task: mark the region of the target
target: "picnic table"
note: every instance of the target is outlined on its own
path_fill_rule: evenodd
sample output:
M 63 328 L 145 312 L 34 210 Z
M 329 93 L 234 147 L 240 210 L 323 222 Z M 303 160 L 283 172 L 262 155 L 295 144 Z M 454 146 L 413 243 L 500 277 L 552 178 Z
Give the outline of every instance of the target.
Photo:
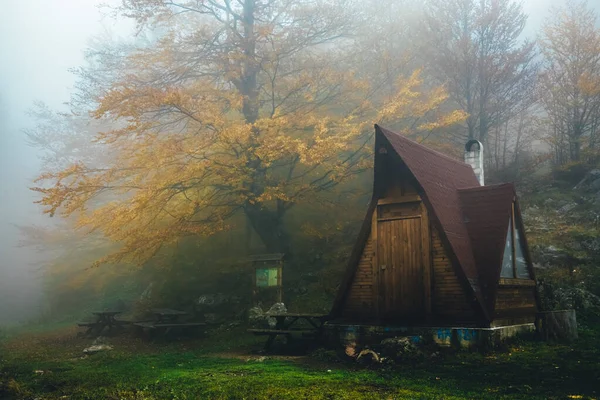
M 289 339 L 292 334 L 299 334 L 303 337 L 318 338 L 322 335 L 324 322 L 329 318 L 327 314 L 299 313 L 275 313 L 266 315 L 276 319 L 276 323 L 274 329 L 248 329 L 248 331 L 256 335 L 264 335 L 269 336 L 265 345 L 265 349 L 269 350 L 277 336 L 282 335 Z M 293 327 L 299 321 L 305 321 L 309 327 Z
M 190 328 L 205 326 L 207 324 L 200 322 L 191 322 L 181 321 L 180 317 L 188 315 L 187 312 L 165 308 L 156 308 L 151 311 L 154 316 L 154 319 L 149 321 L 142 321 L 132 324 L 143 331 L 146 330 L 150 332 L 165 336 L 169 334 L 174 329 L 184 330 Z
M 113 329 L 122 329 L 124 325 L 129 324 L 131 321 L 118 320 L 114 317 L 122 312 L 120 311 L 112 311 L 110 310 L 106 311 L 97 311 L 91 313 L 95 316 L 95 320 L 91 322 L 81 322 L 76 325 L 83 327 L 87 327 L 87 331 L 83 334 L 86 336 L 93 334 L 97 335 L 101 334 L 104 329 L 107 328 L 109 333 L 113 331 Z

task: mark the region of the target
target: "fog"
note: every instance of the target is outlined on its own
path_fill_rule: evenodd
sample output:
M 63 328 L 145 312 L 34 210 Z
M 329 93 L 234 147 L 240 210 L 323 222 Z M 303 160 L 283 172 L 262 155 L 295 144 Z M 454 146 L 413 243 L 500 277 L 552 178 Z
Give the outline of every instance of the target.
M 46 224 L 51 222 L 33 202 L 36 198 L 34 193 L 29 190 L 35 177 L 39 172 L 39 163 L 35 150 L 27 145 L 23 130 L 31 126 L 26 113 L 35 100 L 40 100 L 55 108 L 64 110 L 63 103 L 68 101 L 74 78 L 69 69 L 80 65 L 83 61 L 83 51 L 90 36 L 100 33 L 104 29 L 127 33 L 127 24 L 119 24 L 103 15 L 97 4 L 106 2 L 91 0 L 26 0 L 6 3 L 0 15 L 0 248 L 0 322 L 26 320 L 40 311 L 42 297 L 39 276 L 39 257 L 30 249 L 18 248 L 19 236 L 15 225 Z
M 126 36 L 131 30 L 131 24 L 104 16 L 97 6 L 107 1 L 95 0 L 24 0 L 5 2 L 0 15 L 0 233 L 0 323 L 24 321 L 34 316 L 43 308 L 42 286 L 40 279 L 40 256 L 30 249 L 18 247 L 19 237 L 16 225 L 51 224 L 50 220 L 41 214 L 40 209 L 33 203 L 37 197 L 29 189 L 35 176 L 39 173 L 39 162 L 36 152 L 26 144 L 23 130 L 31 126 L 26 113 L 35 100 L 40 100 L 59 110 L 68 99 L 75 79 L 68 69 L 81 65 L 83 61 L 83 52 L 90 37 L 107 29 Z M 533 37 L 548 13 L 549 6 L 563 4 L 558 0 L 525 0 L 523 10 L 530 16 L 526 34 Z

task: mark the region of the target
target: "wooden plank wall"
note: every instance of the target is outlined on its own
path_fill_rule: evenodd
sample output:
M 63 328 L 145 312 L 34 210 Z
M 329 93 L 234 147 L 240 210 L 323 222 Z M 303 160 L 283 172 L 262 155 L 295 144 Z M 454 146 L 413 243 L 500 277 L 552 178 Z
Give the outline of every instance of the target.
M 451 264 L 451 261 L 443 246 L 440 235 L 437 228 L 431 226 L 432 246 L 433 283 L 432 294 L 432 312 L 434 316 L 443 317 L 465 319 L 470 319 L 474 317 L 474 312 L 472 307 L 469 303 L 464 290 L 457 277 Z
M 365 246 L 359 264 L 344 305 L 341 316 L 354 319 L 370 319 L 374 317 L 373 280 L 373 268 L 374 254 L 375 250 L 373 244 L 373 240 L 370 234 Z
M 512 325 L 533 322 L 535 321 L 535 316 L 537 311 L 535 293 L 535 286 L 504 285 L 500 285 L 497 292 L 495 310 L 495 318 L 491 325 L 495 326 Z
M 511 309 L 519 309 L 535 307 L 536 304 L 535 299 L 535 287 L 510 287 L 512 286 L 505 287 L 499 286 L 496 299 L 496 311 Z

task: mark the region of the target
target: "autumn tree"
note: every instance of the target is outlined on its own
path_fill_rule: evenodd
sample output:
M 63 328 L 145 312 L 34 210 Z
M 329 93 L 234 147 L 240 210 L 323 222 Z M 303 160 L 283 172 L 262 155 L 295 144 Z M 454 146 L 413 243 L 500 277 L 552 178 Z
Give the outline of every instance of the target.
M 440 112 L 448 96 L 441 86 L 425 93 L 419 71 L 394 81 L 394 92 L 382 97 L 350 63 L 353 3 L 343 0 L 321 2 L 305 1 L 211 0 L 195 1 L 125 0 L 117 12 L 136 20 L 140 31 L 160 27 L 164 35 L 152 46 L 137 49 L 121 61 L 127 73 L 116 74 L 114 80 L 92 100 L 94 117 L 115 127 L 97 135 L 94 140 L 116 156 L 107 166 L 91 166 L 79 161 L 58 172 L 50 172 L 40 176 L 42 201 L 47 213 L 78 217 L 78 227 L 100 232 L 122 247 L 98 262 L 143 261 L 153 256 L 163 246 L 189 236 L 210 235 L 230 227 L 234 216 L 245 215 L 269 251 L 293 253 L 284 218 L 296 204 L 320 205 L 324 194 L 369 167 L 367 146 L 374 122 L 392 122 L 406 134 L 423 135 L 465 119 L 461 111 Z
M 431 76 L 441 83 L 445 83 L 452 98 L 468 116 L 466 123 L 468 139 L 477 139 L 486 144 L 490 130 L 501 127 L 508 120 L 517 115 L 533 101 L 533 86 L 538 68 L 535 61 L 536 53 L 534 43 L 521 38 L 527 19 L 519 2 L 511 0 L 427 0 L 426 15 L 421 33 L 420 52 Z
M 598 149 L 598 134 L 600 130 L 600 30 L 597 26 L 597 15 L 584 3 L 571 2 L 566 8 L 555 10 L 554 17 L 544 25 L 541 43 L 541 48 L 545 59 L 543 72 L 540 81 L 540 99 L 546 112 L 549 129 L 549 139 L 555 154 L 555 161 L 560 164 L 570 161 L 580 161 L 583 149 Z

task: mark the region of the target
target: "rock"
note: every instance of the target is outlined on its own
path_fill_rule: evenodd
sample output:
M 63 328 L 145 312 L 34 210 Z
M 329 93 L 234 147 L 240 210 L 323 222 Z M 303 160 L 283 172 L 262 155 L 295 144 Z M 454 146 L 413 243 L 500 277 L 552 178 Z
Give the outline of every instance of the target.
M 564 250 L 558 248 L 554 246 L 551 245 L 542 250 L 542 255 L 548 258 L 552 258 L 554 259 L 559 258 L 563 258 L 565 253 Z
M 379 354 L 370 349 L 363 349 L 358 355 L 356 359 L 357 362 L 369 364 L 381 363 L 382 360 Z
M 600 179 L 595 179 L 589 184 L 589 188 L 592 190 L 596 191 L 600 190 Z
M 566 213 L 574 209 L 577 205 L 576 203 L 570 202 L 572 203 L 567 203 L 567 204 L 561 207 L 557 210 L 557 212 L 562 213 Z
M 197 300 L 197 305 L 214 306 L 218 306 L 229 302 L 229 298 L 225 295 L 221 293 L 217 293 L 215 294 L 207 294 L 199 296 Z
M 248 322 L 250 326 L 258 328 L 265 328 L 268 323 L 267 315 L 263 311 L 259 306 L 255 306 L 248 310 Z
M 267 315 L 272 314 L 276 314 L 287 313 L 287 309 L 284 304 L 285 303 L 275 303 L 266 313 Z
M 557 265 L 561 264 L 566 265 L 576 265 L 584 261 L 583 259 L 574 257 L 569 251 L 550 245 L 552 246 L 542 247 L 538 249 L 536 260 L 540 263 L 551 265 Z
M 107 345 L 101 344 L 103 345 L 93 345 L 83 350 L 83 353 L 88 354 L 94 354 L 100 352 L 113 350 L 113 346 Z
M 261 319 L 265 318 L 265 317 L 264 313 L 260 307 L 256 306 L 251 308 L 250 308 L 248 312 L 248 317 L 250 320 L 254 320 Z
M 263 311 L 260 307 L 256 306 L 251 308 L 248 311 L 248 322 L 250 326 L 257 327 L 261 327 L 265 324 L 266 318 L 266 317 Z
M 581 243 L 585 250 L 593 252 L 596 252 L 600 251 L 600 241 L 599 237 L 594 239 L 586 240 L 582 242 Z
M 585 174 L 585 175 L 573 188 L 573 189 L 577 189 L 582 187 L 585 186 L 591 187 L 592 184 L 589 184 L 588 182 L 592 181 L 592 183 L 600 176 L 600 169 L 594 169 Z
M 267 318 L 267 322 L 270 328 L 274 328 L 275 327 L 277 322 L 275 318 L 273 318 L 267 317 L 271 314 L 280 314 L 287 313 L 287 309 L 284 304 L 285 303 L 276 303 L 264 314 Z

